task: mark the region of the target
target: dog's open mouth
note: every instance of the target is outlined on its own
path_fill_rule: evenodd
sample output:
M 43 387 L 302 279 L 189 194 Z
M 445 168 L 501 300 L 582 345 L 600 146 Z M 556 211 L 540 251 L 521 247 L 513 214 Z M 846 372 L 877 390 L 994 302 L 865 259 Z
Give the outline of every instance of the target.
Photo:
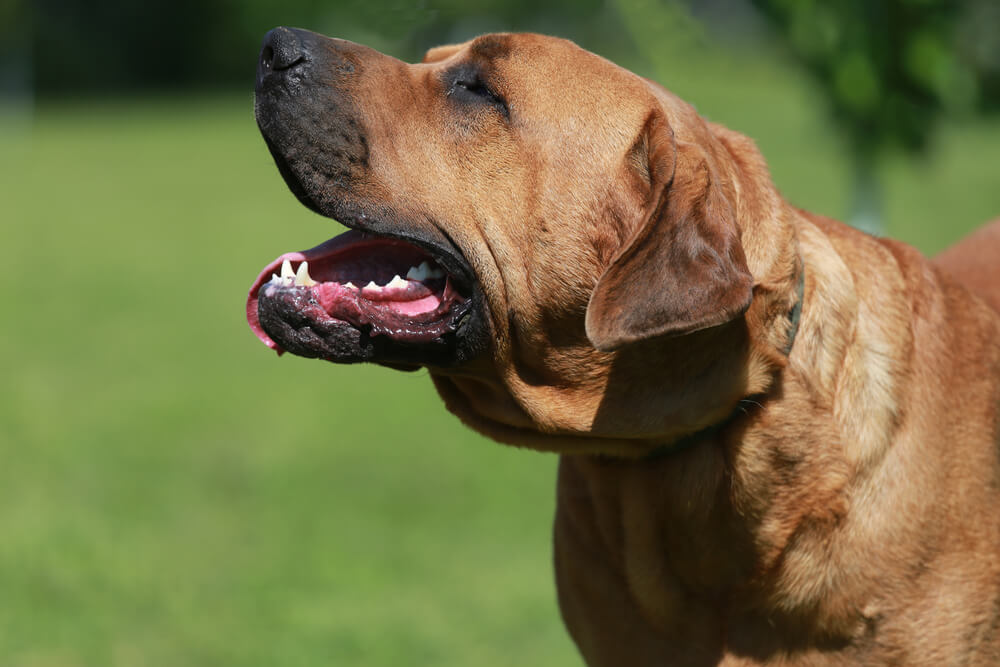
M 286 350 L 301 356 L 323 358 L 338 362 L 375 361 L 404 364 L 447 361 L 454 338 L 470 312 L 470 291 L 448 273 L 430 253 L 408 241 L 352 230 L 307 251 L 284 254 L 266 267 L 253 284 L 247 302 L 247 320 L 257 337 L 279 353 Z
M 283 52 L 263 51 L 255 92 L 255 114 L 265 142 L 290 191 L 308 208 L 352 229 L 310 250 L 282 255 L 265 267 L 251 287 L 245 312 L 252 331 L 269 347 L 301 356 L 346 363 L 371 361 L 402 369 L 455 367 L 484 352 L 488 346 L 484 299 L 473 268 L 438 217 L 412 204 L 401 191 L 383 188 L 370 170 L 370 148 L 363 121 L 343 87 L 356 80 L 358 74 L 330 83 L 328 72 L 361 65 L 325 41 L 306 53 L 300 40 L 318 39 L 314 34 L 285 30 L 279 34 L 296 59 Z

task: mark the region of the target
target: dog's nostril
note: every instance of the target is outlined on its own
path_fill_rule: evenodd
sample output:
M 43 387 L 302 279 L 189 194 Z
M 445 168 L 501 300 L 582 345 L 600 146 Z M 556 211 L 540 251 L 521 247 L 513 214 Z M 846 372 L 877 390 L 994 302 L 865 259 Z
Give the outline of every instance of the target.
M 289 69 L 307 60 L 306 50 L 298 33 L 303 32 L 283 27 L 277 27 L 267 33 L 264 38 L 261 49 L 258 64 L 260 73 L 276 72 Z

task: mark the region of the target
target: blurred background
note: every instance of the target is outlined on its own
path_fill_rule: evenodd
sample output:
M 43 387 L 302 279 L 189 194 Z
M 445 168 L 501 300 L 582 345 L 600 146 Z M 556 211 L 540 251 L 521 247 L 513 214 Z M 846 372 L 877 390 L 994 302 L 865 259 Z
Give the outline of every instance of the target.
M 556 457 L 498 446 L 465 430 L 442 408 L 426 376 L 273 356 L 247 330 L 242 312 L 246 292 L 260 267 L 283 251 L 314 246 L 339 230 L 300 206 L 281 181 L 252 120 L 252 89 L 259 39 L 273 25 L 293 25 L 359 41 L 406 60 L 418 60 L 427 47 L 501 29 L 559 34 L 666 85 L 710 117 L 757 140 L 784 195 L 799 206 L 909 241 L 932 254 L 1000 211 L 1000 6 L 992 0 L 703 1 L 641 0 L 492 0 L 439 2 L 390 0 L 146 0 L 0 0 L 0 245 L 14 290 L 3 297 L 0 364 L 0 665 L 42 667 L 177 665 L 579 665 L 559 620 L 549 562 Z

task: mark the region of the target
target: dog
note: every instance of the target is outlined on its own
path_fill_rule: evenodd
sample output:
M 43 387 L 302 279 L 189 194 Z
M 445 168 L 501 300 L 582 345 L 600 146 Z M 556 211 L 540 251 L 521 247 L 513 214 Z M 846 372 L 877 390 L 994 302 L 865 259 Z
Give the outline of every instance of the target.
M 750 139 L 704 119 L 671 92 L 565 40 L 530 34 L 497 34 L 430 50 L 421 64 L 406 64 L 361 45 L 280 27 L 265 36 L 256 79 L 255 118 L 280 172 L 302 204 L 352 229 L 312 250 L 282 255 L 256 278 L 247 301 L 248 324 L 274 350 L 341 363 L 371 362 L 406 371 L 426 367 L 447 408 L 473 429 L 503 443 L 560 454 L 554 544 L 558 598 L 564 622 L 588 665 L 981 665 L 1000 661 L 1000 315 L 957 281 L 997 294 L 997 284 L 974 274 L 996 270 L 997 254 L 972 275 L 950 277 L 984 247 L 966 246 L 939 268 L 904 243 L 874 237 L 786 204 L 773 185 L 764 160 Z

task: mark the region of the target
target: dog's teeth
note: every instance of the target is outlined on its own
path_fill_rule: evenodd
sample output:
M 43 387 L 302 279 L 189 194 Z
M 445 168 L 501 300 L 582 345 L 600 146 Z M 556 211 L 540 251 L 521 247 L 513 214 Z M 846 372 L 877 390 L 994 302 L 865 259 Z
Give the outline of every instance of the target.
M 393 278 L 386 286 L 388 288 L 405 288 L 407 285 L 407 280 L 402 279 L 397 273 Z
M 286 258 L 283 262 L 281 268 L 281 279 L 294 279 L 295 273 L 292 268 L 290 261 Z
M 304 261 L 299 265 L 298 270 L 295 275 L 294 285 L 299 286 L 303 286 L 310 287 L 316 285 L 316 281 L 312 279 L 308 272 L 308 262 Z
M 349 282 L 343 284 L 343 287 L 353 289 L 357 289 L 356 285 L 349 281 Z
M 272 273 L 271 282 L 279 285 L 282 283 L 281 279 L 276 273 Z
M 406 279 L 421 282 L 430 279 L 437 279 L 444 277 L 445 273 L 441 270 L 437 268 L 432 268 L 428 261 L 423 261 L 419 266 L 410 268 L 406 275 Z
M 443 271 L 437 268 L 433 268 L 427 261 L 421 262 L 420 268 L 424 275 L 425 279 L 438 279 L 445 276 Z
M 378 289 L 381 287 L 374 282 L 375 281 L 370 281 L 365 287 L 364 289 Z

